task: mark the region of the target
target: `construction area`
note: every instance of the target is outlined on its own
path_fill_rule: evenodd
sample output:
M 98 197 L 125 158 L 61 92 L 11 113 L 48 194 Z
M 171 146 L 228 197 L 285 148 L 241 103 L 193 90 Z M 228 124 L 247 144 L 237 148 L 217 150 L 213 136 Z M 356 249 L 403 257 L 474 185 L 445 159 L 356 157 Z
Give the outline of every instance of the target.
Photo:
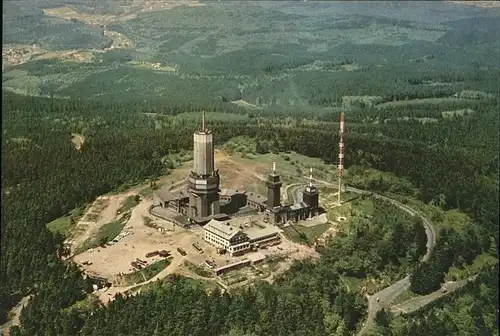
M 88 276 L 101 280 L 104 288 L 97 288 L 95 293 L 103 303 L 113 299 L 117 293 L 122 293 L 173 274 L 179 274 L 193 278 L 212 282 L 224 289 L 247 285 L 258 279 L 272 282 L 277 275 L 287 270 L 294 260 L 319 257 L 314 248 L 289 240 L 281 230 L 276 230 L 277 239 L 256 249 L 249 250 L 240 255 L 225 253 L 205 240 L 205 230 L 203 226 L 195 225 L 186 228 L 176 224 L 174 220 L 165 219 L 152 215 L 153 195 L 145 196 L 139 195 L 140 201 L 128 210 L 122 212 L 128 200 L 137 196 L 145 186 L 140 186 L 123 193 L 100 197 L 91 205 L 72 231 L 73 235 L 68 239 L 67 244 L 72 252 L 72 260 L 77 263 Z M 242 223 L 243 231 L 255 235 L 254 231 L 271 227 L 262 214 L 251 214 L 235 219 L 234 224 Z M 121 218 L 121 229 L 115 235 L 107 237 L 106 243 L 86 249 L 87 242 L 98 236 L 109 223 L 119 222 Z M 219 156 L 220 161 L 224 161 L 222 173 L 235 174 L 238 168 L 228 157 Z M 183 169 L 162 181 L 166 185 L 171 185 L 173 190 L 184 186 L 178 181 Z M 249 183 L 254 183 L 253 178 L 249 177 Z M 246 183 L 241 179 L 238 183 Z
M 313 183 L 311 167 L 308 185 L 297 184 L 284 186 L 285 193 L 280 192 L 284 183 L 274 161 L 267 178 L 257 174 L 226 156 L 216 153 L 214 146 L 214 134 L 207 128 L 203 112 L 201 129 L 194 133 L 193 163 L 190 169 L 181 169 L 156 186 L 151 183 L 149 193 L 136 187 L 123 194 L 99 197 L 87 210 L 76 226 L 67 244 L 72 253 L 71 257 L 84 271 L 86 275 L 98 281 L 94 288 L 102 302 L 106 302 L 113 299 L 116 293 L 124 292 L 175 273 L 215 283 L 226 290 L 261 279 L 272 282 L 277 275 L 289 268 L 293 260 L 319 257 L 311 243 L 301 244 L 300 239 L 310 240 L 306 233 L 296 230 L 300 226 L 316 236 L 327 231 L 321 238 L 326 239 L 327 235 L 335 234 L 319 201 L 320 191 Z M 260 190 L 267 190 L 267 195 L 260 194 L 254 188 L 260 184 Z M 343 166 L 339 163 L 339 182 Z M 344 122 L 341 118 L 341 135 Z M 250 190 L 245 190 L 245 186 L 252 186 Z

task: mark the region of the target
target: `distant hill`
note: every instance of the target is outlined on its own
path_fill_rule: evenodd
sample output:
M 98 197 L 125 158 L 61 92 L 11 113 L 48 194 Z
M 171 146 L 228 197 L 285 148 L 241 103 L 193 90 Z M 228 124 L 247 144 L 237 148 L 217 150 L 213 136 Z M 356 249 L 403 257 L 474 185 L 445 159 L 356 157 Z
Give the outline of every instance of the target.
M 500 8 L 500 2 L 494 1 L 457 1 L 449 0 L 451 1 L 446 1 L 448 2 L 466 5 L 470 6 L 474 6 L 484 8 Z

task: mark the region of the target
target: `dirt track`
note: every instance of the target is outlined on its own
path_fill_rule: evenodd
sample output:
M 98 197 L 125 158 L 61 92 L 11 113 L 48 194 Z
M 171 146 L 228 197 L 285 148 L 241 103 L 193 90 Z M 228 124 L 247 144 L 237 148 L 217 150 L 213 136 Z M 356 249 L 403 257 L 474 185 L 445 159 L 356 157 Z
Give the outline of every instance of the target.
M 105 224 L 115 220 L 116 214 L 120 207 L 127 197 L 136 194 L 133 192 L 129 192 L 121 195 L 105 196 L 98 197 L 81 220 L 77 224 L 75 228 L 76 232 L 83 232 L 83 234 L 77 235 L 77 234 L 71 239 L 70 248 L 72 253 L 88 239 L 97 233 L 100 228 Z M 89 215 L 97 208 L 101 202 L 108 203 L 102 211 L 97 210 L 96 212 L 99 213 L 99 218 L 96 222 L 89 219 Z
M 31 295 L 30 295 L 23 297 L 19 303 L 9 312 L 9 315 L 13 317 L 3 325 L 0 328 L 0 335 L 4 335 L 7 336 L 9 335 L 9 331 L 11 327 L 19 325 L 20 321 L 19 317 L 22 310 L 26 305 L 31 297 Z
M 177 255 L 172 258 L 170 265 L 168 266 L 155 276 L 147 281 L 143 282 L 139 284 L 122 287 L 118 287 L 114 286 L 110 287 L 107 291 L 103 292 L 101 290 L 98 294 L 99 299 L 102 303 L 106 303 L 113 299 L 117 293 L 123 293 L 137 285 L 143 285 L 157 281 L 164 278 L 168 275 L 174 273 L 176 269 L 180 267 L 184 261 L 183 257 Z
M 122 232 L 132 233 L 122 238 L 111 246 L 90 250 L 74 256 L 74 261 L 81 264 L 85 261 L 90 261 L 90 265 L 82 266 L 87 273 L 107 278 L 115 284 L 105 292 L 99 291 L 97 294 L 102 302 L 107 302 L 114 297 L 116 293 L 122 293 L 137 285 L 141 285 L 164 278 L 169 274 L 186 272 L 183 266 L 184 261 L 189 260 L 192 264 L 201 265 L 207 258 L 211 259 L 218 265 L 227 264 L 248 256 L 232 257 L 217 254 L 214 248 L 202 240 L 203 228 L 196 228 L 185 230 L 169 222 L 149 215 L 149 208 L 152 204 L 152 196 L 147 196 L 142 199 L 140 203 L 131 210 L 131 215 Z M 84 216 L 78 227 L 84 232 L 74 240 L 73 247 L 79 246 L 87 239 L 95 234 L 103 224 L 116 220 L 116 212 L 128 196 L 136 194 L 148 186 L 139 184 L 123 194 L 99 197 L 86 213 L 92 213 L 103 201 L 108 202 L 101 211 L 99 220 L 95 223 L 87 222 L 88 216 Z M 161 249 L 170 250 L 173 257 L 171 264 L 154 277 L 148 281 L 133 285 L 120 286 L 119 275 L 135 271 L 130 264 L 138 258 L 146 260 L 149 264 L 160 258 L 145 258 L 145 253 Z M 216 152 L 217 168 L 221 169 L 221 174 L 231 188 L 242 188 L 250 183 L 262 183 L 263 176 L 255 173 L 250 169 L 263 166 L 258 163 L 251 167 L 247 167 L 242 171 L 241 166 L 222 152 Z M 283 272 L 289 268 L 293 260 L 299 260 L 319 257 L 316 251 L 309 247 L 289 241 L 284 237 L 280 246 L 269 247 L 265 254 L 286 254 L 288 260 L 278 263 L 277 275 Z M 181 181 L 187 174 L 189 162 L 183 168 L 177 169 L 168 176 L 157 181 L 158 184 L 172 182 L 173 189 L 185 182 Z M 154 226 L 166 229 L 161 231 L 145 225 L 145 217 L 149 218 Z M 192 245 L 195 241 L 201 246 L 205 253 L 197 254 Z M 176 252 L 176 247 L 182 247 L 188 254 L 185 258 Z M 272 282 L 276 275 L 272 275 L 267 280 Z
M 93 264 L 85 267 L 86 271 L 103 277 L 110 278 L 120 273 L 128 273 L 133 271 L 132 267 L 130 263 L 138 258 L 144 259 L 145 254 L 154 250 L 171 250 L 173 241 L 180 243 L 190 239 L 190 233 L 163 220 L 154 218 L 149 215 L 148 208 L 152 203 L 149 201 L 143 201 L 134 208 L 130 218 L 123 230 L 132 232 L 133 234 L 124 237 L 117 243 L 111 246 L 86 251 L 74 257 L 75 262 L 81 263 L 86 260 L 90 261 Z M 174 232 L 165 232 L 159 233 L 156 229 L 146 226 L 144 222 L 143 216 L 153 219 L 157 225 L 169 229 L 174 229 Z M 160 258 L 151 258 L 147 260 L 152 262 Z

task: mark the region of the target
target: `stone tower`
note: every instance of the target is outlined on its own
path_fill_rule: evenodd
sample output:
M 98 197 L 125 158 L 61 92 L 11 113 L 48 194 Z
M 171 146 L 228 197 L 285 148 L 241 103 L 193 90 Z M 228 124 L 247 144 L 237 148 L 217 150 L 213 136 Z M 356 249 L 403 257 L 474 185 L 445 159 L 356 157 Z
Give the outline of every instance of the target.
M 214 215 L 218 214 L 220 210 L 219 205 L 219 186 L 220 180 L 218 170 L 215 169 L 214 154 L 214 145 L 212 132 L 206 128 L 205 121 L 205 116 L 203 111 L 201 130 L 194 132 L 193 167 L 188 178 L 189 202 L 188 218 L 197 223 L 204 223 L 209 221 Z
M 267 200 L 267 204 L 270 209 L 277 207 L 281 205 L 280 193 L 280 189 L 282 185 L 282 183 L 280 179 L 280 175 L 276 171 L 276 166 L 274 161 L 273 164 L 273 171 L 269 174 L 268 179 L 266 182 L 266 186 L 268 187 Z
M 309 180 L 310 178 L 309 185 L 304 189 L 303 194 L 303 202 L 305 203 L 313 210 L 317 209 L 319 205 L 319 192 L 317 188 L 313 185 L 312 180 L 312 168 L 310 168 L 310 175 Z

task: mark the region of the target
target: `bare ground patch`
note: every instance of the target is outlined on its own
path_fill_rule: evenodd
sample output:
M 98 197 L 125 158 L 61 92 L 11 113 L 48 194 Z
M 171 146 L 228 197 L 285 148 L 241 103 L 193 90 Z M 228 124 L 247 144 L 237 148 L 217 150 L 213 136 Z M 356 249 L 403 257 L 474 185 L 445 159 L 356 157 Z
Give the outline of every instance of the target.
M 269 173 L 270 167 L 265 164 L 258 162 L 254 162 L 250 163 L 246 161 L 243 163 L 239 161 L 234 160 L 226 154 L 226 160 L 232 163 L 233 170 L 234 170 L 254 177 L 261 181 L 266 181 L 266 173 Z
M 79 12 L 70 6 L 66 5 L 67 6 L 63 6 L 55 8 L 48 8 L 42 9 L 45 15 L 50 16 L 56 17 L 68 20 L 75 19 L 86 23 L 91 25 L 113 23 L 133 19 L 137 17 L 137 15 L 132 13 L 125 13 L 121 15 L 106 15 L 94 14 Z
M 71 133 L 72 137 L 71 141 L 74 145 L 76 150 L 79 151 L 80 151 L 85 141 L 85 137 L 83 135 L 76 133 Z
M 230 102 L 238 106 L 251 109 L 262 109 L 262 107 L 249 103 L 246 101 L 242 99 Z
M 327 240 L 332 237 L 336 236 L 336 235 L 338 232 L 338 224 L 333 224 L 333 226 L 332 226 L 325 231 L 322 235 L 317 238 L 315 242 L 315 246 L 324 246 Z
M 320 256 L 318 252 L 314 248 L 290 241 L 283 235 L 281 235 L 282 239 L 281 245 L 269 247 L 266 253 L 272 257 L 283 256 L 285 259 L 277 264 L 276 268 L 269 277 L 262 279 L 270 283 L 273 283 L 278 276 L 288 270 L 291 266 L 294 261 L 299 260 L 311 259 L 316 262 Z
M 131 5 L 123 3 L 125 4 L 121 8 L 123 13 L 118 15 L 110 14 L 108 15 L 89 13 L 78 11 L 70 5 L 66 5 L 54 8 L 47 8 L 43 9 L 44 14 L 68 20 L 75 19 L 91 25 L 102 25 L 122 22 L 136 18 L 138 12 L 147 12 L 171 9 L 180 6 L 186 6 L 193 7 L 205 5 L 198 1 L 182 0 L 134 0 Z M 93 9 L 93 8 L 88 5 L 89 9 Z
M 240 167 L 232 161 L 226 160 L 224 161 L 219 161 L 217 164 L 218 169 L 220 170 L 221 176 L 221 183 L 223 188 L 242 190 L 249 186 L 254 184 L 260 182 L 260 180 L 251 174 L 245 173 L 247 172 L 242 172 Z
M 67 242 L 73 254 L 86 240 L 87 240 L 98 232 L 99 229 L 105 224 L 111 222 L 116 219 L 116 213 L 125 199 L 134 194 L 129 192 L 130 193 L 112 196 L 102 196 L 96 199 L 92 205 L 87 211 L 81 220 L 77 224 L 70 240 Z
M 10 335 L 10 328 L 16 326 L 20 325 L 20 316 L 22 309 L 26 306 L 32 295 L 24 296 L 21 300 L 9 313 L 10 320 L 5 323 L 5 324 L 1 326 L 0 330 L 0 334 L 3 332 L 6 336 Z
M 106 50 L 110 49 L 121 48 L 134 48 L 136 45 L 133 40 L 132 40 L 126 36 L 118 32 L 111 30 L 104 30 L 104 35 L 113 39 L 113 42 L 110 48 L 106 48 Z
M 73 260 L 82 266 L 86 273 L 108 278 L 114 285 L 106 291 L 99 291 L 97 294 L 103 304 L 113 299 L 116 294 L 128 291 L 135 287 L 150 283 L 174 273 L 185 275 L 195 279 L 210 281 L 220 284 L 220 279 L 201 277 L 186 269 L 185 262 L 189 262 L 203 268 L 205 260 L 212 260 L 218 267 L 249 257 L 251 253 L 236 257 L 217 254 L 216 249 L 203 240 L 203 228 L 199 227 L 187 230 L 174 225 L 169 221 L 150 216 L 149 209 L 153 201 L 149 198 L 145 198 L 131 210 L 131 216 L 123 230 L 131 233 L 112 245 L 104 248 L 95 248 L 74 256 Z M 268 168 L 265 164 L 260 163 L 241 165 L 235 162 L 223 152 L 216 151 L 215 155 L 217 168 L 221 171 L 222 181 L 225 187 L 234 188 L 249 189 L 249 185 L 261 184 L 264 177 L 259 171 L 265 172 Z M 273 283 L 276 276 L 286 271 L 291 265 L 294 260 L 301 260 L 309 258 L 316 260 L 319 256 L 314 248 L 295 243 L 282 236 L 282 243 L 254 253 L 263 253 L 271 259 L 278 257 L 280 262 L 275 262 L 275 268 L 265 280 Z M 131 262 L 138 258 L 150 264 L 160 257 L 145 258 L 146 253 L 159 250 L 169 250 L 172 257 L 170 264 L 154 277 L 147 281 L 133 285 L 125 286 L 119 281 L 120 275 L 134 272 Z M 80 230 L 84 235 L 75 239 L 74 245 L 80 244 L 96 233 L 103 224 L 116 219 L 116 212 L 127 197 L 144 188 L 144 184 L 132 188 L 126 193 L 118 195 L 105 196 L 106 206 L 95 222 Z M 187 163 L 180 169 L 174 170 L 169 176 L 162 178 L 158 182 L 172 184 L 173 189 L 178 188 L 183 183 L 191 167 L 191 163 Z M 178 246 L 187 252 L 187 256 L 181 256 L 177 250 Z M 203 253 L 199 253 L 193 246 L 195 242 L 202 248 Z M 95 210 L 89 208 L 88 214 L 94 214 Z M 84 261 L 88 261 L 90 265 L 82 265 Z

